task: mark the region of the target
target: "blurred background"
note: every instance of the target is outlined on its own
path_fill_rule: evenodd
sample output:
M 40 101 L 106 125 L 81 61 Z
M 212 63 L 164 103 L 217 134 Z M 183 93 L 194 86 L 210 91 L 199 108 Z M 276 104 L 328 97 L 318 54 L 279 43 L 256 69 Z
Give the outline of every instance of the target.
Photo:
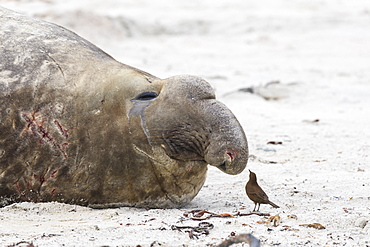
M 176 74 L 195 74 L 208 78 L 224 90 L 230 90 L 242 83 L 244 85 L 267 82 L 271 80 L 296 81 L 304 79 L 300 74 L 303 70 L 316 78 L 324 71 L 329 73 L 325 76 L 351 77 L 353 72 L 363 76 L 367 73 L 370 60 L 370 3 L 366 0 L 349 1 L 333 0 L 318 0 L 304 1 L 274 0 L 254 1 L 236 0 L 232 1 L 220 0 L 187 1 L 175 0 L 171 1 L 161 0 L 156 1 L 144 0 L 30 0 L 0 0 L 0 5 L 33 16 L 56 23 L 74 31 L 106 51 L 120 61 L 142 69 L 161 77 L 167 77 Z M 221 85 L 227 81 L 227 88 Z

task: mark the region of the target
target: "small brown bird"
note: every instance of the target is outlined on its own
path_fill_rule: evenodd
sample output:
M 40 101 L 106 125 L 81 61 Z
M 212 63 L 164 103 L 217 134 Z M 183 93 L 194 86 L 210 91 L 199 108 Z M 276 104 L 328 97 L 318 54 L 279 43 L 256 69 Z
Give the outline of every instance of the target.
M 269 200 L 267 195 L 266 194 L 258 184 L 257 182 L 257 178 L 255 173 L 250 171 L 249 180 L 245 186 L 246 192 L 250 200 L 252 200 L 255 204 L 253 211 L 255 211 L 257 204 L 258 206 L 257 212 L 258 210 L 259 212 L 260 204 L 269 204 L 275 208 L 279 208 L 279 206 L 270 201 Z

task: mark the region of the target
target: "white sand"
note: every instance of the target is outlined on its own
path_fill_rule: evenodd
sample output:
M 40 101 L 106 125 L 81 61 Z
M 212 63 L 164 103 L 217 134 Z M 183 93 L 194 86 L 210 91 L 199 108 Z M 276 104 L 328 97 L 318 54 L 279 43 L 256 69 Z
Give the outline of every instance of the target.
M 184 1 L 117 0 L 0 1 L 0 5 L 58 23 L 74 30 L 102 48 L 120 61 L 164 78 L 178 74 L 190 74 L 202 76 L 215 87 L 219 99 L 231 109 L 243 125 L 249 141 L 251 158 L 247 167 L 256 172 L 261 186 L 280 209 L 262 205 L 260 211 L 281 216 L 282 223 L 275 227 L 267 223 L 264 217 L 255 215 L 230 218 L 208 218 L 214 226 L 209 235 L 202 235 L 192 240 L 185 231 L 171 230 L 171 226 L 196 226 L 200 223 L 184 217 L 185 212 L 195 209 L 205 209 L 217 213 L 249 213 L 253 208 L 253 203 L 245 196 L 244 187 L 248 179 L 248 169 L 238 176 L 229 176 L 210 166 L 206 183 L 196 198 L 187 207 L 180 209 L 152 210 L 129 208 L 99 210 L 56 203 L 19 203 L 0 209 L 0 246 L 12 245 L 24 241 L 39 246 L 151 246 L 207 246 L 219 244 L 231 234 L 251 233 L 261 240 L 262 246 L 370 246 L 370 56 L 370 4 L 369 0 L 344 1 L 302 0 L 298 1 L 278 0 L 262 1 L 228 0 Z M 235 91 L 253 86 L 261 94 L 280 98 L 267 101 L 258 95 Z M 326 228 L 320 230 L 299 225 L 318 222 Z M 265 83 L 280 80 L 279 84 L 264 88 Z M 268 141 L 281 141 L 283 145 L 270 145 Z

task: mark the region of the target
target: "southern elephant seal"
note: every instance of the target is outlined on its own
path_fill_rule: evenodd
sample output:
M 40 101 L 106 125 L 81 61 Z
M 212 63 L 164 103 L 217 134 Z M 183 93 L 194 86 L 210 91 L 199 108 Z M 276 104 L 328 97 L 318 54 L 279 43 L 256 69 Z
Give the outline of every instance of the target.
M 242 128 L 235 117 L 226 106 L 216 100 L 214 92 L 210 85 L 201 78 L 186 75 L 160 79 L 150 74 L 118 62 L 97 47 L 72 32 L 54 24 L 24 16 L 0 7 L 0 193 L 3 203 L 30 201 L 38 202 L 55 201 L 97 207 L 131 206 L 156 208 L 179 207 L 192 200 L 204 184 L 208 164 L 215 166 L 227 174 L 238 174 L 245 168 L 248 157 L 247 141 Z

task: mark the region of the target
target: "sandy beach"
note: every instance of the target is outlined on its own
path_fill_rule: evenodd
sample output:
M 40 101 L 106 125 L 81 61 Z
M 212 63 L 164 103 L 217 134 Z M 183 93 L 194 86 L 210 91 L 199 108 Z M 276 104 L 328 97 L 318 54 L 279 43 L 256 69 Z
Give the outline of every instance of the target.
M 217 98 L 230 108 L 243 126 L 249 142 L 250 158 L 245 172 L 234 176 L 225 174 L 213 167 L 209 167 L 206 184 L 192 202 L 181 209 L 153 209 L 131 208 L 95 209 L 58 203 L 19 203 L 0 208 L 0 246 L 216 246 L 226 239 L 239 234 L 250 233 L 261 241 L 261 246 L 370 246 L 370 2 L 363 0 L 352 1 L 328 0 L 299 1 L 277 0 L 256 1 L 234 0 L 201 1 L 97 0 L 88 1 L 56 0 L 20 1 L 0 0 L 1 6 L 58 24 L 74 31 L 98 46 L 121 62 L 143 70 L 162 78 L 180 74 L 200 75 L 216 89 Z M 260 185 L 279 208 L 275 209 L 268 205 L 261 205 L 261 215 L 248 215 L 255 205 L 247 197 L 244 188 L 249 176 L 249 169 L 256 173 Z M 198 225 L 205 222 L 208 230 L 196 232 Z M 207 210 L 194 216 L 194 210 Z M 198 217 L 207 217 L 214 213 L 213 217 L 202 220 Z M 246 242 L 232 246 L 249 246 Z

